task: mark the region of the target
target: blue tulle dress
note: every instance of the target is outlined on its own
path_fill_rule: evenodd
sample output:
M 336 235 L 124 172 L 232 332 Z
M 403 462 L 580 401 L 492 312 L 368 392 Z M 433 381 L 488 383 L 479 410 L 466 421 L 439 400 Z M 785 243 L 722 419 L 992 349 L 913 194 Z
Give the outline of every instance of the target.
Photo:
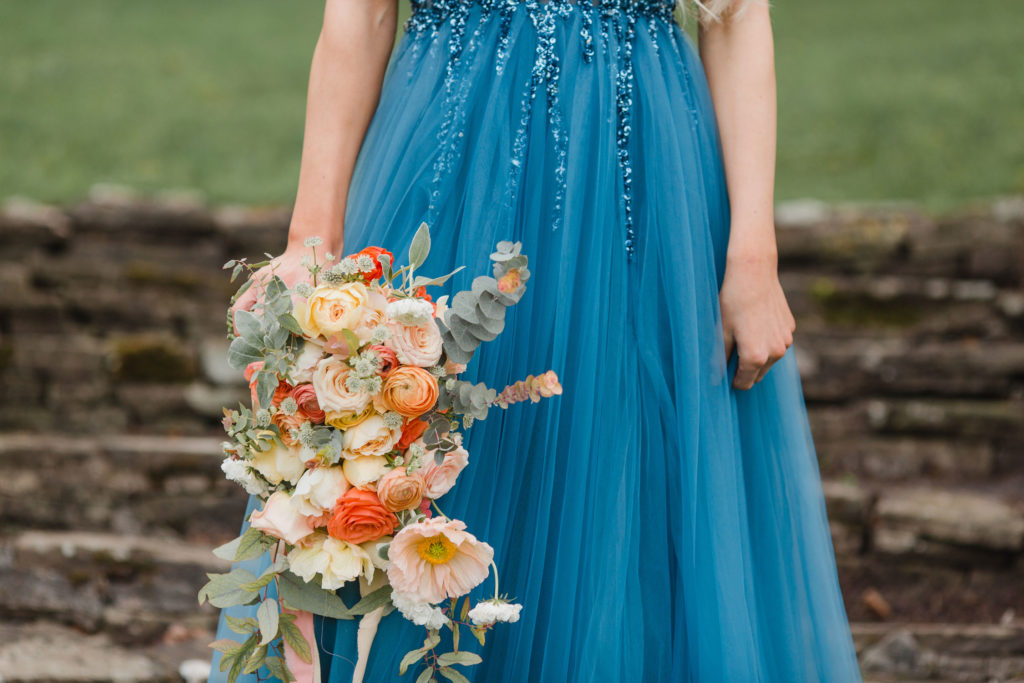
M 468 266 L 434 296 L 467 288 L 473 276 L 490 272 L 488 258 L 498 240 L 520 241 L 533 275 L 523 300 L 509 311 L 505 332 L 478 350 L 464 377 L 496 388 L 551 368 L 562 378 L 563 396 L 492 412 L 466 432 L 470 464 L 440 506 L 494 548 L 503 590 L 524 605 L 519 623 L 496 625 L 482 651 L 483 664 L 461 668 L 472 681 L 495 683 L 609 683 L 629 681 L 845 682 L 861 680 L 839 587 L 816 459 L 793 348 L 750 391 L 730 387 L 736 357 L 725 366 L 718 303 L 729 225 L 727 193 L 712 103 L 697 52 L 663 0 L 602 0 L 594 5 L 564 0 L 430 0 L 413 4 L 413 14 L 391 59 L 378 108 L 358 159 L 345 220 L 346 253 L 379 244 L 402 256 L 420 222 L 429 223 L 434 245 L 423 273 L 442 274 L 462 264 Z M 398 677 L 399 660 L 422 642 L 425 631 L 394 612 L 383 619 L 370 652 L 366 681 L 414 681 L 417 670 Z M 315 620 L 324 681 L 351 681 L 357 621 Z M 472 594 L 485 599 L 494 588 L 490 579 Z M 482 650 L 464 633 L 462 649 Z M 359 597 L 354 588 L 343 595 L 350 605 Z M 223 612 L 241 616 L 252 608 L 231 608 Z

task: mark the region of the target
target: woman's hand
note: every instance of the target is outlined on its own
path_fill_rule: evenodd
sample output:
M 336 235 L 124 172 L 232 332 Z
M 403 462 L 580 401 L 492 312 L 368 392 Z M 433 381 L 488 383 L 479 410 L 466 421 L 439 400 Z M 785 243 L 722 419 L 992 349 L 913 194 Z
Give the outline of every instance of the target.
M 727 253 L 727 263 L 719 298 L 727 363 L 734 350 L 738 353 L 738 364 L 732 387 L 747 390 L 762 379 L 772 365 L 781 358 L 792 344 L 795 322 L 778 278 L 776 255 L 770 249 L 748 254 Z
M 303 260 L 312 257 L 312 250 L 300 244 L 295 246 L 289 245 L 283 253 L 272 259 L 270 263 L 256 271 L 253 275 L 255 281 L 238 299 L 231 307 L 232 321 L 238 311 L 249 311 L 263 295 L 266 283 L 275 275 L 279 276 L 288 288 L 292 290 L 299 282 L 308 282 L 312 285 L 310 271 L 303 264 Z M 324 251 L 318 246 L 317 251 L 318 261 L 322 264 L 324 260 Z M 238 333 L 237 324 L 234 332 Z

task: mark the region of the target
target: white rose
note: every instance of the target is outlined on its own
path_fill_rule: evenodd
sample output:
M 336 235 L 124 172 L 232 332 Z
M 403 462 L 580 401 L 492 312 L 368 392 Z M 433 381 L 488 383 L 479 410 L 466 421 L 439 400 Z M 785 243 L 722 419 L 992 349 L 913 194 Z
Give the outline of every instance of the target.
M 370 455 L 343 460 L 342 469 L 347 480 L 353 487 L 374 489 L 373 485 L 389 470 L 387 459 L 382 456 L 376 456 Z
M 363 391 L 353 392 L 348 389 L 347 380 L 351 369 L 346 360 L 331 357 L 320 361 L 313 372 L 312 382 L 320 407 L 328 413 L 359 413 L 366 407 L 370 399 L 370 395 Z
M 367 551 L 357 545 L 331 537 L 322 532 L 317 532 L 300 547 L 294 549 L 287 555 L 290 570 L 307 582 L 312 581 L 318 573 L 322 576 L 322 587 L 327 590 L 336 590 L 363 574 L 368 580 L 372 579 L 375 567 Z
M 356 425 L 345 430 L 342 438 L 343 457 L 348 458 L 370 455 L 382 456 L 392 450 L 401 437 L 401 427 L 393 429 L 389 428 L 381 416 L 375 414 Z
M 388 318 L 402 325 L 409 326 L 419 326 L 433 319 L 433 307 L 430 302 L 416 298 L 405 298 L 393 301 L 387 304 L 386 314 Z
M 267 451 L 257 452 L 252 459 L 251 466 L 255 469 L 271 484 L 277 485 L 286 480 L 292 484 L 296 483 L 305 470 L 305 461 L 302 455 L 302 449 L 297 447 L 292 448 L 281 445 L 274 440 Z
M 292 496 L 291 503 L 301 514 L 313 517 L 317 517 L 334 507 L 337 500 L 349 487 L 349 483 L 344 474 L 341 467 L 319 467 L 306 471 L 299 479 Z
M 309 340 L 305 340 L 291 367 L 290 372 L 293 385 L 312 381 L 314 368 L 323 355 L 324 352 L 322 344 Z

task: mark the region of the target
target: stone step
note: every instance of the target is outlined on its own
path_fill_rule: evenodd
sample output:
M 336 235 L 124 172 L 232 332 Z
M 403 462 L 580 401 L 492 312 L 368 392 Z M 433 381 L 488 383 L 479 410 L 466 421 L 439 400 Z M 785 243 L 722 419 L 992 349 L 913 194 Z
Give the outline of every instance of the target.
M 230 564 L 212 555 L 212 547 L 186 543 L 172 538 L 79 532 L 53 532 L 31 531 L 9 538 L 0 545 L 0 613 L 6 622 L 31 622 L 43 620 L 73 627 L 89 633 L 103 633 L 119 644 L 147 644 L 164 639 L 169 631 L 185 629 L 207 631 L 215 627 L 216 609 L 197 604 L 196 593 L 206 580 L 206 573 L 226 571 Z
M 224 478 L 220 465 L 222 457 L 219 439 L 211 437 L 173 437 L 126 435 L 70 437 L 21 433 L 0 435 L 0 515 L 9 529 L 58 529 L 109 532 L 131 535 L 157 533 L 215 545 L 237 534 L 248 497 L 240 487 Z

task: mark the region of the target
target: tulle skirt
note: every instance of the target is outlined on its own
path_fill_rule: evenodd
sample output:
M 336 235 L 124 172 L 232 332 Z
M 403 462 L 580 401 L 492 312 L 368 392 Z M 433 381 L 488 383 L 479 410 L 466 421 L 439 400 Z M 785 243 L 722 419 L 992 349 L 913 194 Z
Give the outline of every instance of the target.
M 553 368 L 565 389 L 560 397 L 493 410 L 466 433 L 470 464 L 439 506 L 494 547 L 502 591 L 524 605 L 519 623 L 496 625 L 483 648 L 464 632 L 460 648 L 482 653 L 484 663 L 459 669 L 477 682 L 744 681 L 860 681 L 837 577 L 820 480 L 793 348 L 749 391 L 730 387 L 736 359 L 725 365 L 718 302 L 729 228 L 728 202 L 715 119 L 704 75 L 692 41 L 675 24 L 655 16 L 601 18 L 599 8 L 574 7 L 543 24 L 544 4 L 497 15 L 470 3 L 456 20 L 406 33 L 392 57 L 378 108 L 357 163 L 346 215 L 346 253 L 376 244 L 395 251 L 400 264 L 417 225 L 428 221 L 434 246 L 422 273 L 440 275 L 461 264 L 468 267 L 433 295 L 458 291 L 489 270 L 488 257 L 499 240 L 520 241 L 533 273 L 523 300 L 509 312 L 503 334 L 478 350 L 464 377 L 496 387 Z M 370 653 L 366 682 L 415 680 L 417 670 L 398 677 L 399 660 L 422 642 L 425 631 L 393 612 L 382 620 Z M 324 681 L 350 681 L 356 656 L 356 621 L 314 619 Z M 490 578 L 471 595 L 484 599 L 494 592 Z M 359 597 L 354 588 L 341 591 L 349 605 Z M 230 608 L 224 614 L 247 615 L 253 608 Z M 222 620 L 219 637 L 231 636 Z

